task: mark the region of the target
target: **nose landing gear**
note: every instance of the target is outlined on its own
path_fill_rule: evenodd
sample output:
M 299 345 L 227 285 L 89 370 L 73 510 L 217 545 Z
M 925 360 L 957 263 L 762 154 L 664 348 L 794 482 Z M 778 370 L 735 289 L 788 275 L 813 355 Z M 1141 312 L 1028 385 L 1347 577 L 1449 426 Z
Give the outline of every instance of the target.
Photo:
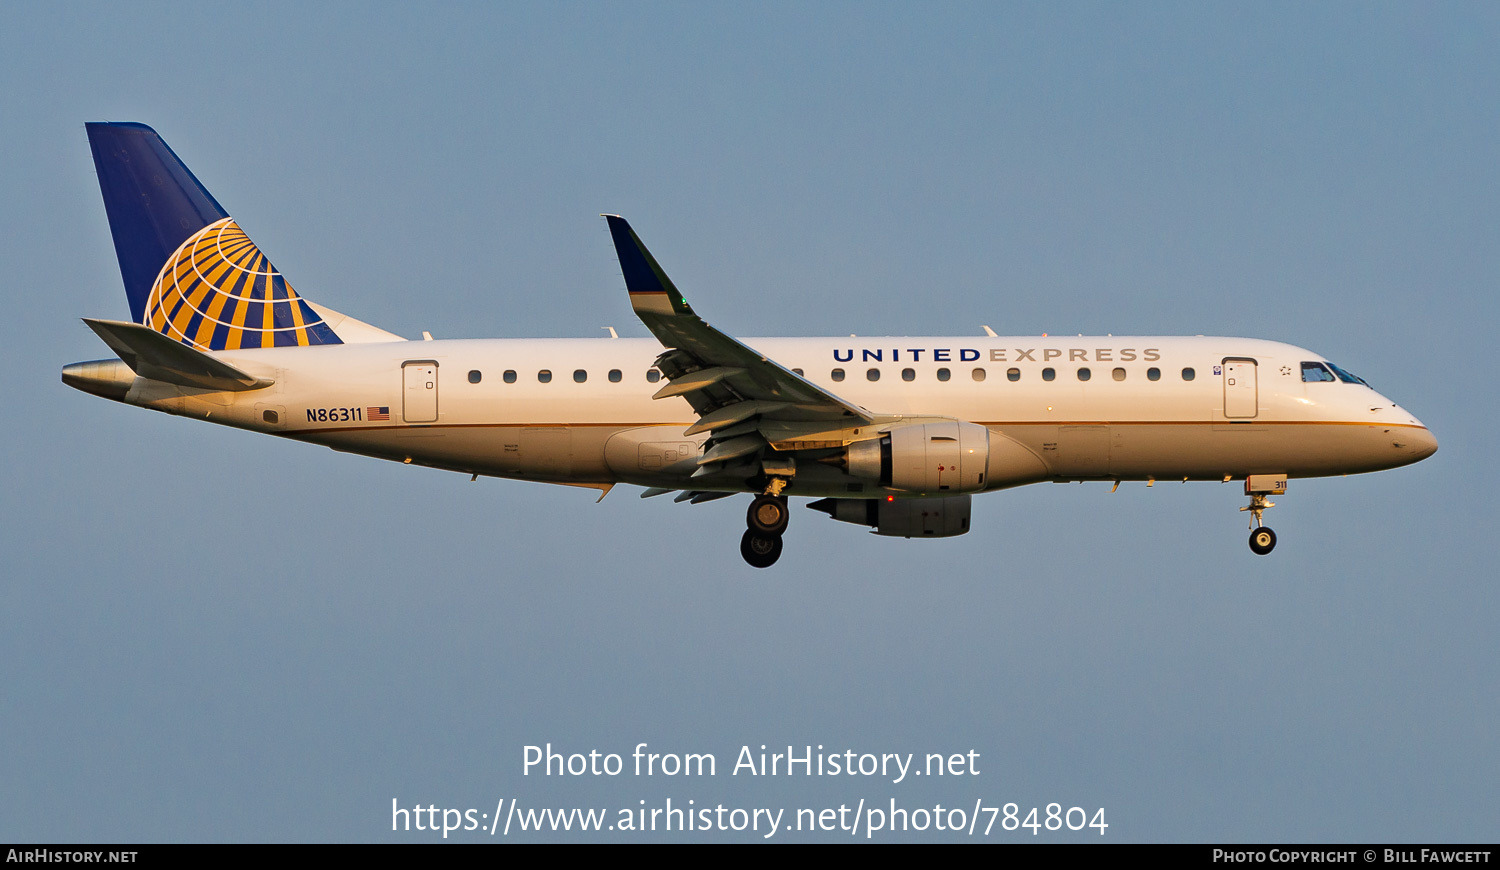
M 768 568 L 778 560 L 783 550 L 782 536 L 789 524 L 789 514 L 787 498 L 778 494 L 785 484 L 781 481 L 773 481 L 772 491 L 756 496 L 747 512 L 747 530 L 741 540 L 741 554 L 747 563 L 756 568 Z M 779 482 L 781 486 L 773 485 Z
M 1275 506 L 1273 502 L 1268 501 L 1267 496 L 1284 494 L 1286 487 L 1286 475 L 1249 475 L 1246 479 L 1245 490 L 1251 501 L 1249 505 L 1239 509 L 1243 512 L 1249 511 L 1253 517 L 1250 526 L 1249 548 L 1257 555 L 1267 555 L 1274 549 L 1277 539 L 1273 530 L 1262 525 L 1262 511 Z
M 1261 527 L 1252 531 L 1249 540 L 1250 550 L 1259 555 L 1265 555 L 1270 553 L 1276 544 L 1276 536 L 1273 530 L 1267 527 Z

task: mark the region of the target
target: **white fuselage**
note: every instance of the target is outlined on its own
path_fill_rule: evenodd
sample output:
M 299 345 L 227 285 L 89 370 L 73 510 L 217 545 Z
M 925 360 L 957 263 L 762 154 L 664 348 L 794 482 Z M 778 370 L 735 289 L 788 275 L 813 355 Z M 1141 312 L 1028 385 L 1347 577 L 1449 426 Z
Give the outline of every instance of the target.
M 1228 479 L 1263 473 L 1303 477 L 1372 471 L 1416 462 L 1435 451 L 1436 441 L 1417 418 L 1362 383 L 1303 381 L 1301 363 L 1323 358 L 1293 345 L 1239 337 L 1098 337 L 868 338 L 761 338 L 744 343 L 842 398 L 881 414 L 952 418 L 980 424 L 1037 458 L 1033 469 L 989 482 L 990 490 L 1039 480 Z M 706 435 L 682 436 L 697 417 L 682 398 L 650 398 L 667 381 L 648 379 L 661 346 L 655 339 L 600 339 L 412 341 L 248 350 L 214 354 L 253 375 L 276 381 L 271 387 L 243 392 L 208 392 L 136 378 L 123 398 L 128 403 L 317 443 L 341 450 L 474 474 L 587 485 L 621 482 L 684 488 Z M 791 495 L 847 495 L 851 492 L 841 471 L 820 467 L 800 475 Z

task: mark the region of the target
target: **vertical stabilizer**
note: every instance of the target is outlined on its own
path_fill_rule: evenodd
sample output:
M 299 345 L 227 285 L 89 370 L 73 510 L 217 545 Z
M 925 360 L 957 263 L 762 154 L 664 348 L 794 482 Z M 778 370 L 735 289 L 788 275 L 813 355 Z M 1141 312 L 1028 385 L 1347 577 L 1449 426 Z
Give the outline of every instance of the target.
M 343 343 L 320 315 L 298 295 L 222 207 L 153 129 L 139 123 L 88 123 L 87 130 L 133 320 L 200 351 Z

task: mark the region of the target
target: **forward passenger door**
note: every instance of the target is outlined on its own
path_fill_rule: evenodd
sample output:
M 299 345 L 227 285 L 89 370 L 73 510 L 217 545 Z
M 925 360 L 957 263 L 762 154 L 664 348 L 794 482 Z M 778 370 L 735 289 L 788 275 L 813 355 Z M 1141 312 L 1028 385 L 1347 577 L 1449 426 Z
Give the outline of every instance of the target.
M 1257 364 L 1254 359 L 1244 358 L 1224 358 L 1222 368 L 1224 399 L 1224 417 L 1234 419 L 1243 419 L 1254 418 L 1258 413 Z

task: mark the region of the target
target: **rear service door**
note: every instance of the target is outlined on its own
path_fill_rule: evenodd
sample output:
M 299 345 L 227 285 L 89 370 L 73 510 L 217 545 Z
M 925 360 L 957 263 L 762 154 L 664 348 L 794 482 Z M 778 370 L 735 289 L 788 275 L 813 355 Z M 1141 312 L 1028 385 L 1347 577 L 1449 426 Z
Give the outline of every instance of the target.
M 1224 414 L 1226 418 L 1237 419 L 1255 418 L 1258 412 L 1257 377 L 1257 365 L 1255 359 L 1241 358 L 1224 358 L 1222 372 L 1224 396 Z
M 409 361 L 403 364 L 403 416 L 406 423 L 434 423 L 438 417 L 438 367 L 436 361 Z

